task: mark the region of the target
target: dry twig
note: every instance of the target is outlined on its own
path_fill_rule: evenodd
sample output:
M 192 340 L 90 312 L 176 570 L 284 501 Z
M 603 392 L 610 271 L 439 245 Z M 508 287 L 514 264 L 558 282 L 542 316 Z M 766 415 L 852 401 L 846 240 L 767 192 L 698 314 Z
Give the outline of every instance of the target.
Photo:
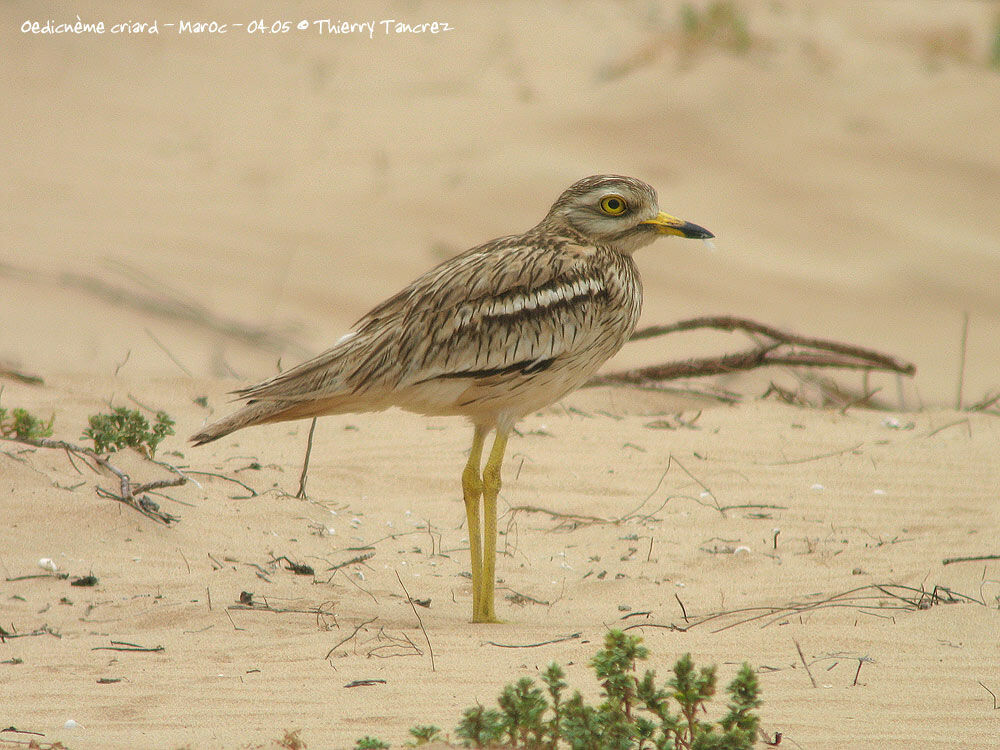
M 758 338 L 757 345 L 750 349 L 720 356 L 665 363 L 597 376 L 589 381 L 585 386 L 616 385 L 649 385 L 673 379 L 724 374 L 771 365 L 819 367 L 865 370 L 879 370 L 913 376 L 916 369 L 914 365 L 889 355 L 855 345 L 799 335 L 748 319 L 731 316 L 706 316 L 682 321 L 666 326 L 653 326 L 636 331 L 630 340 L 635 341 L 677 332 L 708 328 L 732 332 L 739 330 Z
M 817 688 L 818 685 L 809 667 L 809 665 L 805 658 L 800 645 L 797 640 L 792 640 L 796 648 L 801 661 L 812 684 L 813 688 Z
M 20 633 L 13 631 L 8 631 L 0 626 L 0 643 L 4 643 L 8 639 L 46 635 L 51 635 L 58 638 L 62 638 L 61 634 L 53 630 L 48 625 L 44 625 L 32 631 Z M 17 580 L 15 579 L 6 579 L 9 580 Z
M 105 650 L 125 652 L 151 653 L 162 652 L 166 649 L 161 645 L 154 647 L 145 647 L 134 643 L 111 640 L 111 646 L 94 647 L 90 650 Z
M 422 620 L 414 604 L 414 600 L 409 594 L 399 575 L 398 571 L 394 571 L 398 581 L 417 620 L 424 637 L 427 644 L 431 663 L 432 672 L 436 671 L 433 652 L 429 638 L 423 625 Z
M 989 554 L 987 555 L 982 555 L 962 557 L 946 558 L 942 560 L 942 565 L 947 565 L 955 563 L 975 561 L 992 560 L 996 560 L 1000 559 L 1000 554 Z
M 59 449 L 65 451 L 68 457 L 76 456 L 82 459 L 87 466 L 94 468 L 84 459 L 88 459 L 116 476 L 119 481 L 119 495 L 97 485 L 96 490 L 99 495 L 116 500 L 136 510 L 147 517 L 165 525 L 178 521 L 179 517 L 161 510 L 157 504 L 144 494 L 159 489 L 183 485 L 188 478 L 176 468 L 163 462 L 152 461 L 175 475 L 172 479 L 166 479 L 134 485 L 128 474 L 110 463 L 109 458 L 98 453 L 91 449 L 64 441 L 47 438 L 23 439 L 12 437 L 0 437 L 0 439 L 17 442 L 38 448 Z
M 486 644 L 501 648 L 515 649 L 528 648 L 534 648 L 563 642 L 581 638 L 582 632 L 577 632 L 568 635 L 544 641 L 524 644 L 509 644 L 499 643 L 492 641 L 485 641 Z
M 19 370 L 11 365 L 0 363 L 0 378 L 5 378 L 26 384 L 39 385 L 45 384 L 43 378 L 39 376 Z
M 868 614 L 895 611 L 921 611 L 940 604 L 973 603 L 984 605 L 982 601 L 941 586 L 935 586 L 930 590 L 898 584 L 870 584 L 812 601 L 795 601 L 775 606 L 762 605 L 745 607 L 712 613 L 698 617 L 689 616 L 691 620 L 683 625 L 644 622 L 626 626 L 623 630 L 648 627 L 667 629 L 683 632 L 708 623 L 722 623 L 711 632 L 716 633 L 753 622 L 763 621 L 760 628 L 786 621 L 791 617 L 798 616 L 823 609 L 850 608 Z
M 324 659 L 329 659 L 336 649 L 354 638 L 361 629 L 377 620 L 377 617 L 374 617 L 362 622 L 356 626 L 350 635 L 344 638 L 332 647 L 327 653 Z
M 301 499 L 307 499 L 306 487 L 308 475 L 308 470 L 313 444 L 314 434 L 317 422 L 317 418 L 314 417 L 311 422 L 308 435 L 307 446 L 299 481 L 299 487 L 295 497 Z

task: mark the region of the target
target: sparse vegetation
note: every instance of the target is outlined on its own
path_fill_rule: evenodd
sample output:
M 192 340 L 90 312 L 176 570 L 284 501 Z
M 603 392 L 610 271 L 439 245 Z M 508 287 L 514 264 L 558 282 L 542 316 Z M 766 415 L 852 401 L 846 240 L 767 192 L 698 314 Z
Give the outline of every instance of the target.
M 714 0 L 704 10 L 700 10 L 690 3 L 685 3 L 681 8 L 681 22 L 685 40 L 689 46 L 694 47 L 705 45 L 713 45 L 739 53 L 747 53 L 753 44 L 744 13 L 736 4 L 727 0 Z
M 415 739 L 407 744 L 411 747 L 416 747 L 437 741 L 442 741 L 443 739 L 440 728 L 433 725 L 419 725 L 411 728 L 409 732 Z
M 602 689 L 602 702 L 590 706 L 577 690 L 566 700 L 565 671 L 556 663 L 550 664 L 541 676 L 544 689 L 527 676 L 505 686 L 494 709 L 478 704 L 465 710 L 455 732 L 466 747 L 540 750 L 750 750 L 758 733 L 759 718 L 755 711 L 761 704 L 758 682 L 753 669 L 745 662 L 726 689 L 729 699 L 726 713 L 715 722 L 706 720 L 708 702 L 716 693 L 716 667 L 696 668 L 689 653 L 676 661 L 671 678 L 659 686 L 653 669 L 639 675 L 637 665 L 650 655 L 641 638 L 612 629 L 590 664 Z M 409 733 L 417 740 L 410 743 L 412 747 L 443 739 L 435 726 L 414 726 Z M 358 739 L 355 750 L 389 747 L 373 737 Z
M 89 416 L 89 427 L 83 432 L 83 437 L 94 441 L 95 451 L 99 453 L 114 452 L 126 447 L 134 447 L 150 457 L 154 456 L 157 446 L 166 436 L 174 434 L 173 426 L 174 422 L 165 411 L 156 412 L 156 421 L 152 428 L 141 412 L 123 407 L 117 407 L 110 413 Z
M 390 747 L 388 744 L 377 738 L 366 736 L 357 740 L 355 746 L 354 750 L 384 750 Z
M 13 408 L 8 416 L 6 408 L 0 407 L 0 434 L 4 437 L 12 437 L 18 440 L 29 441 L 51 436 L 54 422 L 54 415 L 46 422 L 22 408 Z

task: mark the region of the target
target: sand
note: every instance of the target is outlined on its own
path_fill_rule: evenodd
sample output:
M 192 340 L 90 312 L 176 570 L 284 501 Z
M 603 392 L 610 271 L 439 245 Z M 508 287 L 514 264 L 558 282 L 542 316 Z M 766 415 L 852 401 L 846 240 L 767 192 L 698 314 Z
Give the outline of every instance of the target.
M 312 748 L 346 748 L 367 733 L 401 746 L 411 725 L 433 723 L 453 734 L 461 710 L 557 660 L 586 695 L 599 692 L 586 665 L 609 627 L 636 626 L 661 674 L 685 651 L 730 679 L 744 660 L 759 670 L 763 727 L 789 747 L 996 747 L 1000 714 L 1000 563 L 946 559 L 1000 554 L 1000 424 L 994 411 L 966 409 L 1000 390 L 1000 211 L 1000 75 L 987 64 L 1000 8 L 996 3 L 743 3 L 749 50 L 683 37 L 677 6 L 634 3 L 465 4 L 298 5 L 298 19 L 445 21 L 455 30 L 432 35 L 299 32 L 131 35 L 22 34 L 24 21 L 76 22 L 63 8 L 8 4 L 0 11 L 6 75 L 0 265 L 0 364 L 45 379 L 38 385 L 0 377 L 0 405 L 55 416 L 54 437 L 82 444 L 88 416 L 114 405 L 167 410 L 178 424 L 156 457 L 202 474 L 154 499 L 179 520 L 167 528 L 94 491 L 116 485 L 60 452 L 0 441 L 0 628 L 0 702 L 0 748 L 31 740 L 77 748 L 267 748 L 292 729 Z M 596 171 L 635 174 L 658 188 L 663 209 L 713 229 L 719 249 L 666 240 L 638 254 L 647 292 L 642 325 L 723 313 L 885 351 L 917 365 L 914 379 L 871 376 L 884 410 L 807 408 L 760 398 L 770 382 L 804 390 L 798 375 L 778 369 L 685 386 L 727 388 L 741 397 L 731 405 L 686 393 L 591 388 L 523 421 L 509 449 L 501 507 L 499 626 L 471 625 L 467 540 L 458 478 L 472 432 L 463 422 L 392 412 L 321 419 L 305 499 L 295 498 L 308 423 L 253 429 L 195 450 L 183 438 L 231 407 L 225 394 L 325 348 L 365 311 L 434 263 L 474 243 L 530 227 L 569 182 Z M 607 370 L 744 348 L 742 336 L 684 335 L 627 346 Z M 136 13 L 135 22 L 278 20 L 272 7 L 217 3 L 200 10 L 178 3 Z M 112 459 L 140 482 L 169 475 L 127 450 Z M 123 22 L 114 3 L 94 3 L 83 21 Z M 70 578 L 39 577 L 44 557 Z M 158 651 L 109 651 L 115 640 Z M 847 373 L 836 380 L 857 391 L 862 377 Z M 99 580 L 92 589 L 69 585 L 89 573 Z M 295 575 L 287 561 L 313 566 L 313 575 Z

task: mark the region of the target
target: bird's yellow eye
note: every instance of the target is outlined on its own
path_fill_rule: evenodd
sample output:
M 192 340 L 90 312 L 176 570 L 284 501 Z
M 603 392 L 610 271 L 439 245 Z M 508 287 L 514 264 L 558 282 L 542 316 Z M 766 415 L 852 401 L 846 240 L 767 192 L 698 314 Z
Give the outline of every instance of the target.
M 618 216 L 626 211 L 627 205 L 624 199 L 618 195 L 607 195 L 600 202 L 600 206 L 603 212 L 611 216 Z

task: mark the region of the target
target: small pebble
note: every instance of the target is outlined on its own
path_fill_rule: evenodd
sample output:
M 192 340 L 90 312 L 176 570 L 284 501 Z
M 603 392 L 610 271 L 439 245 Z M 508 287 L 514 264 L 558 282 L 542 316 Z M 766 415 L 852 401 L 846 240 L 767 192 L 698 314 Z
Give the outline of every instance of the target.
M 50 572 L 54 572 L 58 570 L 57 566 L 53 560 L 49 558 L 40 558 L 37 564 L 39 568 Z
M 820 491 L 825 489 L 825 487 L 821 484 L 817 483 L 812 485 L 810 489 Z
M 72 719 L 69 719 L 65 722 L 64 727 L 66 729 L 74 729 L 81 728 L 81 725 L 76 721 Z

